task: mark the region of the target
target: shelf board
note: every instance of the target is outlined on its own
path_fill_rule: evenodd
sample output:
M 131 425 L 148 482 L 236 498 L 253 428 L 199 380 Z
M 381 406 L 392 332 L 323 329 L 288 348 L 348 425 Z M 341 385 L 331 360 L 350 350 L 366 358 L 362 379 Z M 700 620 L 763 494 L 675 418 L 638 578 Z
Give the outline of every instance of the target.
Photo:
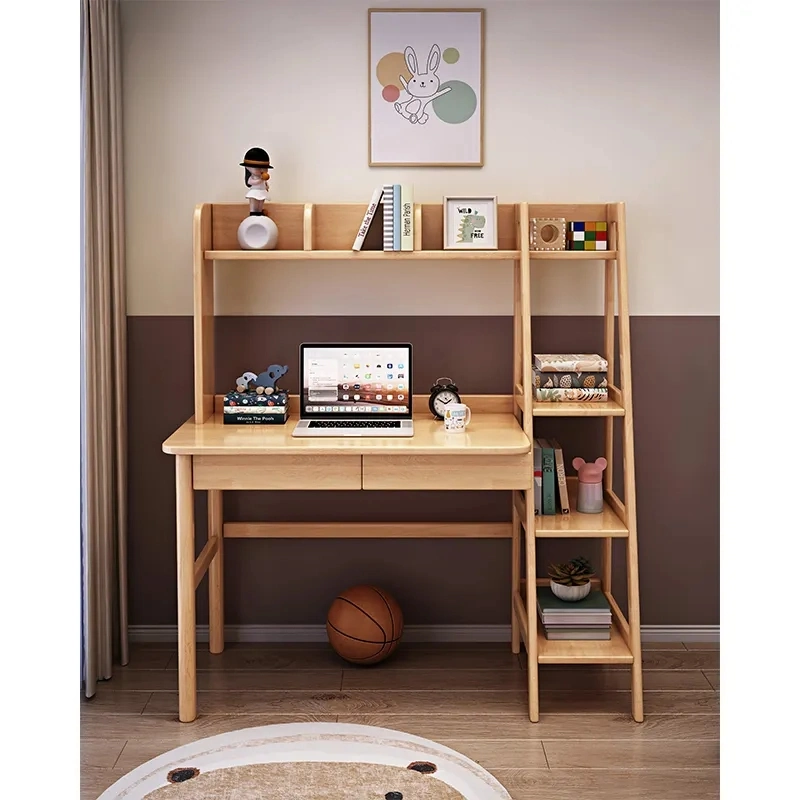
M 594 417 L 625 416 L 625 409 L 617 402 L 609 399 L 605 402 L 553 402 L 533 401 L 533 417 Z
M 537 621 L 538 664 L 633 664 L 633 656 L 615 620 L 612 625 L 610 640 L 593 641 L 577 640 L 548 640 L 545 636 L 541 622 Z
M 286 260 L 412 260 L 416 261 L 441 260 L 483 260 L 492 261 L 517 259 L 521 256 L 519 250 L 433 250 L 403 251 L 303 250 L 205 250 L 204 257 L 209 260 L 242 261 Z
M 530 258 L 540 260 L 617 260 L 617 251 L 572 251 L 568 250 L 558 251 L 544 251 L 530 250 Z
M 627 527 L 610 505 L 604 501 L 602 513 L 596 514 L 581 513 L 575 510 L 577 505 L 577 479 L 571 476 L 567 480 L 570 509 L 570 514 L 538 515 L 534 517 L 535 538 L 586 538 L 627 537 L 629 533 Z

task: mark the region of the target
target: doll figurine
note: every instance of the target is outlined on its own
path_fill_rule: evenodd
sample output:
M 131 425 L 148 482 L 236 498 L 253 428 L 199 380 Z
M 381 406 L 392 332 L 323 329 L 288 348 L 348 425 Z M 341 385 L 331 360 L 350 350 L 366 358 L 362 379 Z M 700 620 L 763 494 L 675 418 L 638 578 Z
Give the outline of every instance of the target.
M 272 168 L 268 154 L 264 149 L 256 147 L 249 149 L 240 165 L 245 168 L 244 178 L 245 184 L 249 189 L 246 196 L 249 202 L 251 216 L 262 216 L 264 202 L 271 200 L 268 189 L 269 174 L 268 170 Z
M 244 180 L 248 190 L 246 194 L 249 204 L 249 216 L 243 220 L 238 229 L 237 236 L 240 246 L 248 250 L 260 250 L 275 249 L 278 239 L 278 230 L 276 224 L 264 211 L 264 203 L 270 200 L 269 187 L 269 171 L 272 167 L 268 153 L 262 148 L 255 147 L 248 149 L 240 166 L 244 167 Z

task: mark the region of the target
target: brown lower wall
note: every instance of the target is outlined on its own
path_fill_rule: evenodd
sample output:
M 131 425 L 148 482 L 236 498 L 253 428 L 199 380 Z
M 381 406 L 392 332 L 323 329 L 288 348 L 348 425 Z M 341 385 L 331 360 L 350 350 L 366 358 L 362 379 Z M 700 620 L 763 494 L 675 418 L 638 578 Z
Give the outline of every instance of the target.
M 633 317 L 631 324 L 642 625 L 719 625 L 719 317 Z M 408 624 L 501 624 L 510 622 L 510 545 L 508 541 L 230 540 L 226 548 L 226 621 L 232 624 L 323 624 L 329 602 L 341 588 L 361 581 L 384 586 L 400 600 Z M 136 625 L 176 624 L 173 459 L 161 451 L 161 442 L 192 413 L 193 354 L 191 317 L 129 317 L 129 555 L 130 623 Z M 258 370 L 277 362 L 290 365 L 288 388 L 298 380 L 297 348 L 301 341 L 410 341 L 415 345 L 414 392 L 425 393 L 438 376 L 451 376 L 464 393 L 510 393 L 512 370 L 510 317 L 222 317 L 217 320 L 217 391 L 225 392 L 245 369 Z M 462 520 L 485 521 L 511 518 L 508 492 L 231 492 L 225 496 L 225 520 Z M 538 317 L 533 322 L 534 352 L 602 351 L 601 317 Z M 589 460 L 601 455 L 601 420 L 536 420 L 536 435 L 558 437 L 569 459 L 578 454 Z M 549 560 L 599 552 L 591 543 L 545 542 L 539 547 L 538 572 L 543 575 Z M 198 623 L 208 622 L 205 581 L 198 592 Z M 205 493 L 197 493 L 198 531 L 205 530 Z M 622 590 L 626 577 L 620 551 L 614 580 Z M 167 386 L 170 404 L 158 402 Z

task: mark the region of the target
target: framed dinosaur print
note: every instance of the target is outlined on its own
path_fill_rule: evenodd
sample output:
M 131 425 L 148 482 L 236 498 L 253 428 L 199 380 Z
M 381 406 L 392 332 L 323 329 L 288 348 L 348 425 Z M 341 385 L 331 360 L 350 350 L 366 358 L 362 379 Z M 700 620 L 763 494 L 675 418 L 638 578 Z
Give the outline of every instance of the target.
M 369 166 L 483 166 L 484 9 L 369 9 L 368 14 L 369 63 L 368 109 Z
M 444 196 L 443 201 L 443 249 L 485 250 L 498 248 L 497 231 L 497 196 L 465 197 Z

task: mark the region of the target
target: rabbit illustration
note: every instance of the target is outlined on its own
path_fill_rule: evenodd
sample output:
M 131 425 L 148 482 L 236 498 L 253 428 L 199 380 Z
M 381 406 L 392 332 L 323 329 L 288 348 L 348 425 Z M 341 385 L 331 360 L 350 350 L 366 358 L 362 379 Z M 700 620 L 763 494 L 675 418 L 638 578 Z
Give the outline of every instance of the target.
M 406 47 L 404 53 L 407 67 L 412 75 L 411 80 L 407 82 L 401 74 L 400 79 L 406 92 L 412 97 L 408 101 L 394 103 L 395 110 L 413 124 L 425 124 L 430 117 L 424 110 L 432 101 L 450 91 L 451 86 L 440 90 L 440 79 L 436 74 L 441 58 L 441 53 L 438 45 L 434 44 L 431 48 L 428 58 L 426 71 L 422 72 L 418 70 L 418 61 L 414 49 L 410 46 Z

